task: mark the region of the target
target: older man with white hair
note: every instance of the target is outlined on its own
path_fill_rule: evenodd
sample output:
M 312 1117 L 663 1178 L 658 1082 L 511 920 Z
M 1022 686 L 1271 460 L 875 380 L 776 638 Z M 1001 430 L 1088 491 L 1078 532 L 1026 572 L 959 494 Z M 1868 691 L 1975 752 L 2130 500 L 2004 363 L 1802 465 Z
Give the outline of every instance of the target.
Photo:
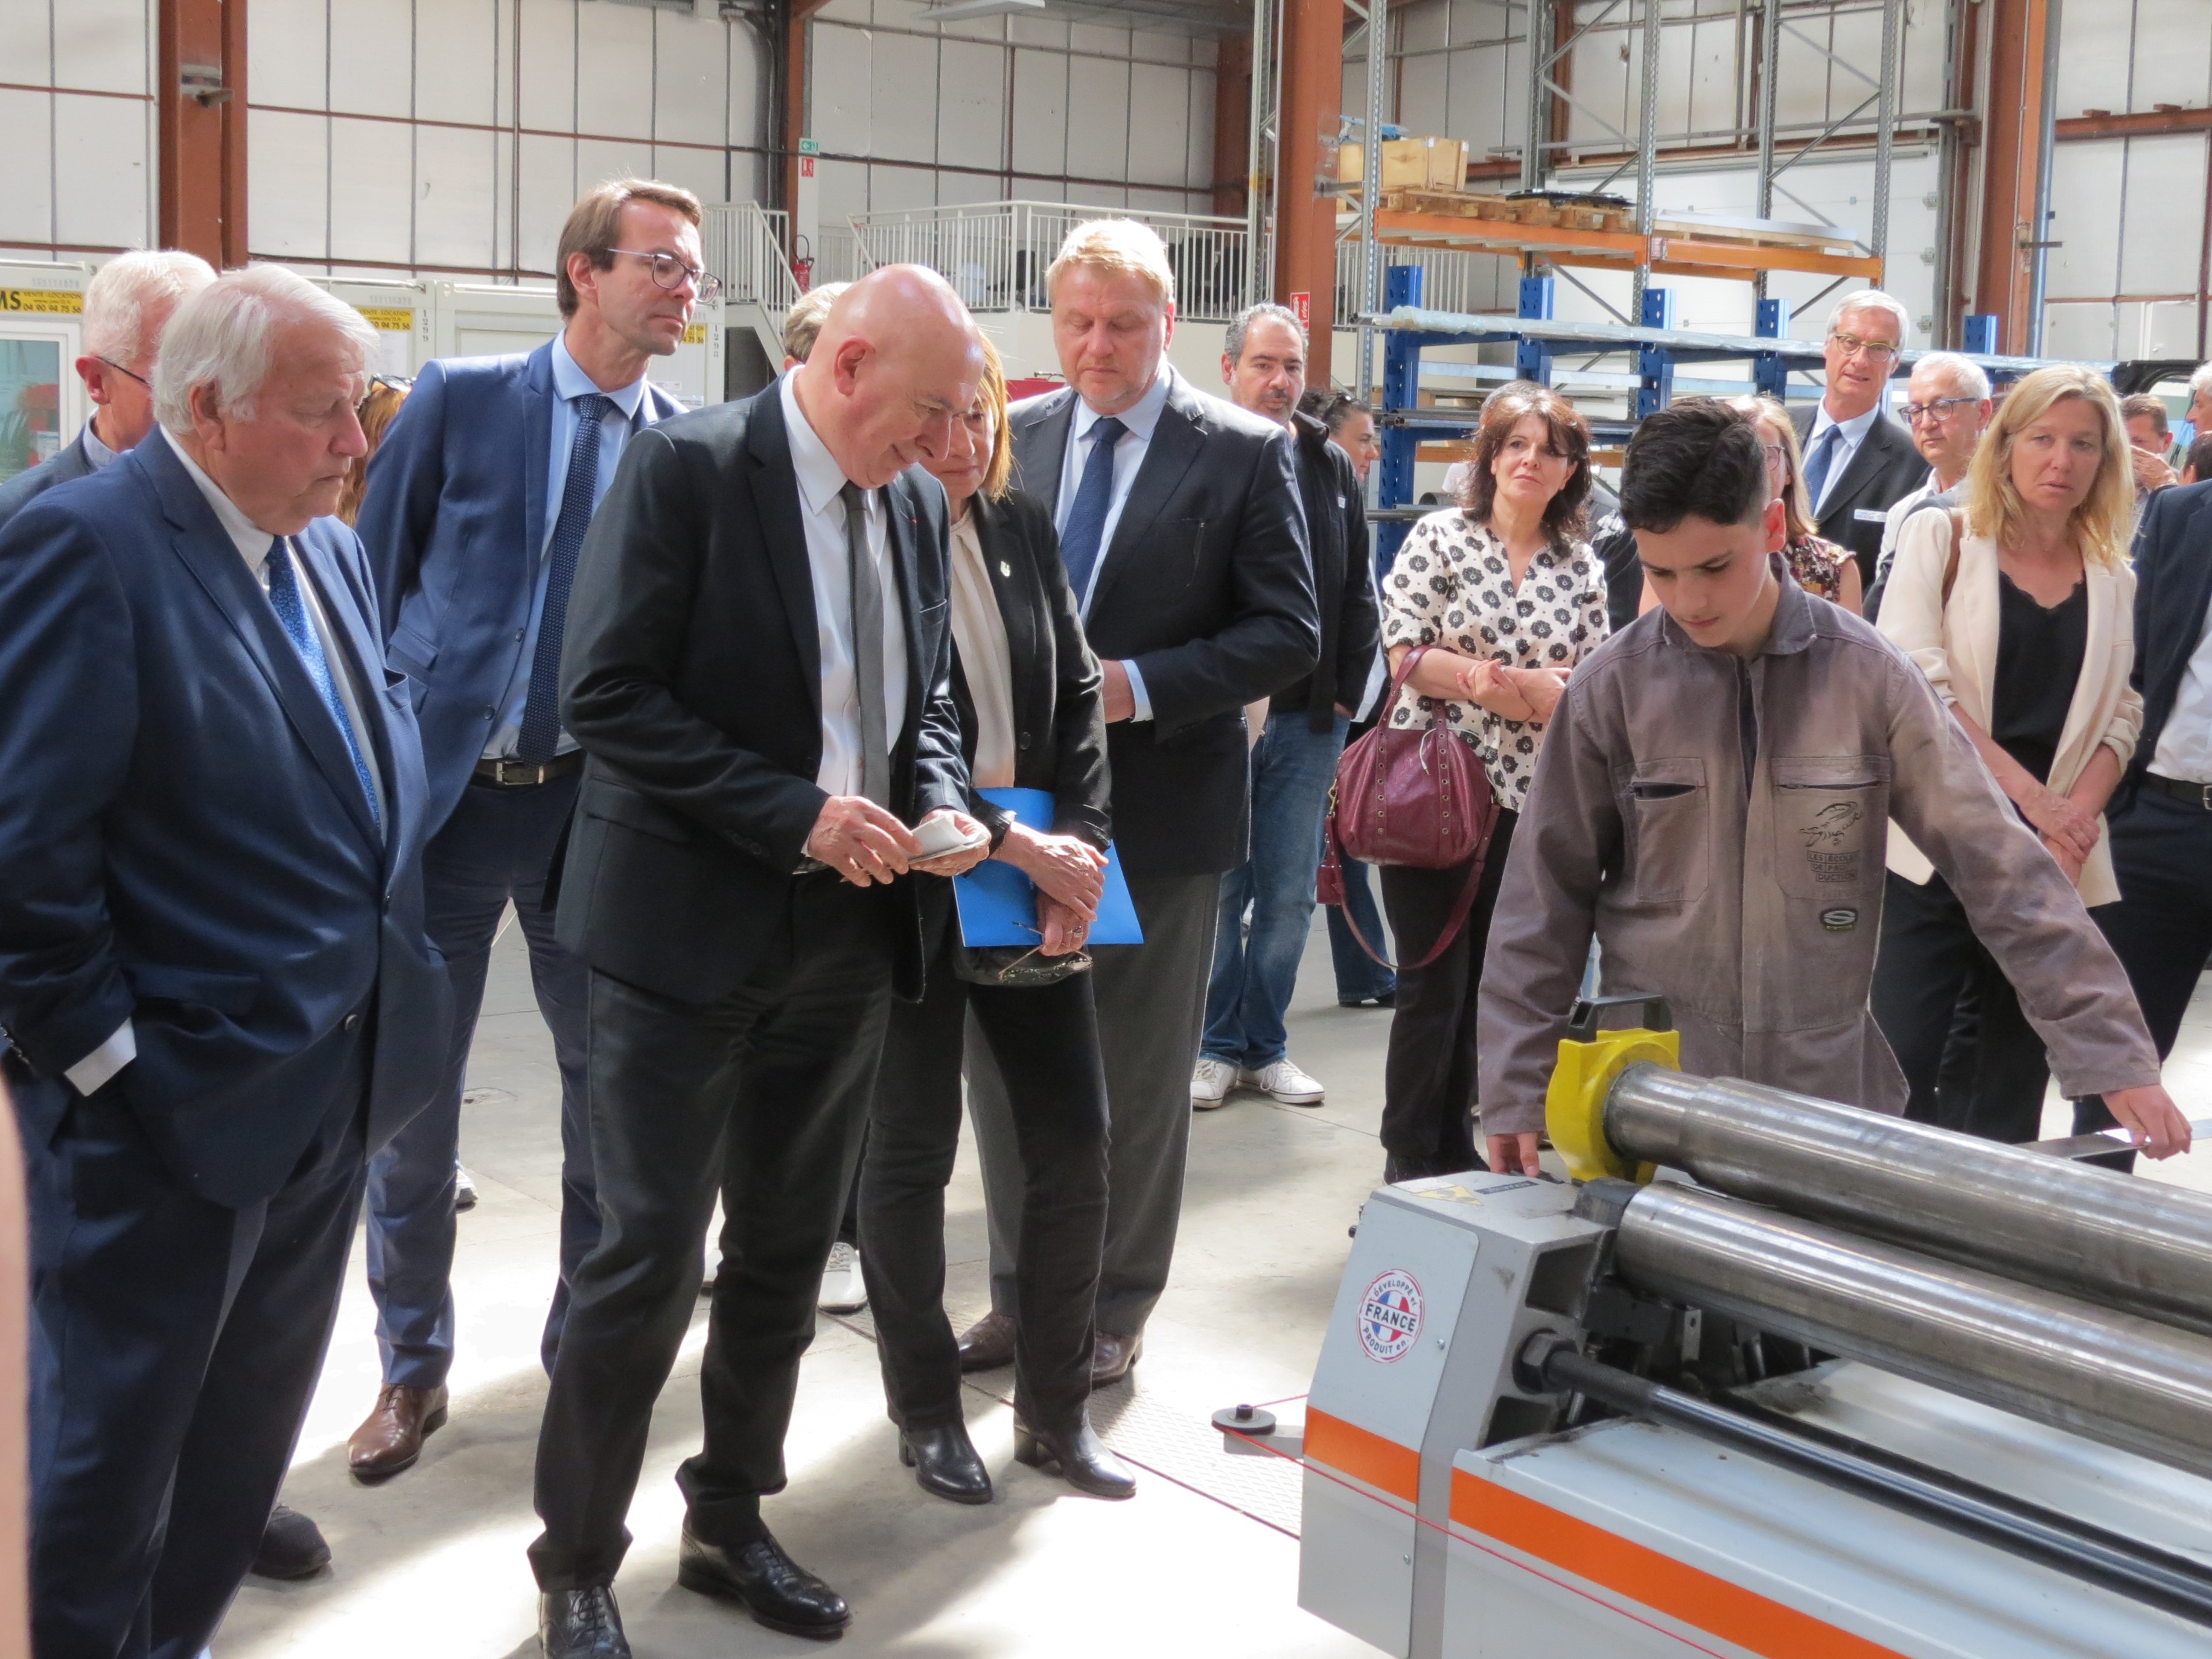
M 289 271 L 262 266 L 225 275 L 178 307 L 153 378 L 159 432 L 96 476 L 37 500 L 0 533 L 0 1062 L 36 1158 L 31 1594 L 38 1654 L 186 1659 L 204 1646 L 260 1544 L 325 1352 L 362 1192 L 366 1156 L 429 1098 L 449 996 L 425 943 L 419 874 L 424 786 L 419 740 L 405 687 L 387 672 L 361 544 L 331 514 L 363 437 L 355 416 L 373 336 L 357 314 Z
M 1887 293 L 1869 289 L 1845 296 L 1832 312 L 1825 346 L 1826 389 L 1819 404 L 1794 405 L 1790 412 L 1805 458 L 1803 481 L 1810 495 L 1820 537 L 1851 550 L 1859 562 L 1863 591 L 1873 584 L 1888 508 L 1923 482 L 1925 469 L 1908 432 L 1883 409 L 1883 393 L 1911 335 L 1910 315 L 1902 303 Z
M 0 485 L 0 528 L 37 496 L 60 483 L 98 471 L 142 441 L 154 424 L 150 384 L 164 330 L 177 305 L 215 280 L 214 270 L 196 255 L 175 250 L 129 252 L 110 261 L 92 278 L 84 295 L 82 354 L 74 365 L 94 406 L 94 414 L 72 442 L 52 458 Z
M 1905 520 L 1925 505 L 1952 506 L 1952 493 L 1964 479 L 1981 436 L 1993 414 L 1992 387 L 1987 374 L 1968 357 L 1950 351 L 1928 352 L 1916 362 L 1908 381 L 1907 401 L 1901 412 L 1908 422 L 1913 444 L 1930 469 L 1922 484 L 1890 507 L 1880 547 L 1875 586 L 1885 583 Z M 1876 606 L 1870 600 L 1866 611 L 1871 621 Z

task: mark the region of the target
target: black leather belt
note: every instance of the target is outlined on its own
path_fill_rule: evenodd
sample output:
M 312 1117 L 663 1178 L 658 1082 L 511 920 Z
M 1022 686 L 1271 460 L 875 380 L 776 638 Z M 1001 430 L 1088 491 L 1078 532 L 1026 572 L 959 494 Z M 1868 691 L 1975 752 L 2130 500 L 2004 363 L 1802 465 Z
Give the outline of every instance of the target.
M 2142 778 L 2141 787 L 2209 811 L 2212 811 L 2212 784 L 2183 781 L 2146 772 Z
M 544 764 L 528 764 L 508 759 L 483 759 L 476 763 L 472 781 L 505 787 L 538 786 L 578 772 L 583 763 L 583 751 L 578 750 L 557 756 Z

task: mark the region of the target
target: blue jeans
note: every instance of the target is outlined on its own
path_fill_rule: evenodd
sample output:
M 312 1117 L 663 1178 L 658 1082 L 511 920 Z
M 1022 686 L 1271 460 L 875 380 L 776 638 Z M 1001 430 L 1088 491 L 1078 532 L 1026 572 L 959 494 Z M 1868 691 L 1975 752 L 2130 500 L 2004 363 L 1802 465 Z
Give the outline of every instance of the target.
M 1206 1056 L 1255 1072 L 1285 1057 L 1287 1044 L 1285 1020 L 1310 929 L 1323 817 L 1349 723 L 1339 714 L 1328 732 L 1315 732 L 1303 710 L 1273 713 L 1251 756 L 1251 846 L 1246 863 L 1222 877 L 1215 946 L 1201 1052 Z
M 510 789 L 469 784 L 452 815 L 425 848 L 423 876 L 428 935 L 445 956 L 454 994 L 455 1016 L 446 1076 L 438 1096 L 370 1161 L 366 1206 L 368 1284 L 379 1310 L 378 1334 L 386 1382 L 428 1389 L 445 1382 L 453 1352 L 454 1306 L 450 1279 L 455 1245 L 455 1165 L 464 1079 L 499 922 L 511 898 L 528 946 L 536 1000 L 550 1034 L 561 1081 L 562 1206 L 558 1278 L 540 1346 L 549 1374 L 566 1316 L 574 1272 L 600 1231 L 586 1105 L 588 968 L 555 939 L 554 916 L 542 908 L 544 884 L 560 834 L 573 810 L 580 779 L 574 773 L 544 784 Z
M 1389 951 L 1377 904 L 1370 866 L 1340 855 L 1346 900 L 1343 908 L 1329 908 L 1327 921 L 1339 1003 L 1350 1006 L 1395 995 L 1397 976 L 1364 951 L 1346 920 L 1348 912 L 1370 945 L 1387 955 Z

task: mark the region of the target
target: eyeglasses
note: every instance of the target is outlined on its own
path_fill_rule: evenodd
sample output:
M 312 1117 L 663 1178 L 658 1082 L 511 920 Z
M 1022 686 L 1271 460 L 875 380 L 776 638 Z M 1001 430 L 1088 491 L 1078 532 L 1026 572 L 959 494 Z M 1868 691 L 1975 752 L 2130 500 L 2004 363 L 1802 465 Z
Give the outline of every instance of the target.
M 1931 417 L 1940 421 L 1947 418 L 1956 409 L 1978 403 L 1980 399 L 1966 397 L 1958 397 L 1931 400 L 1925 404 L 1908 404 L 1901 406 L 1900 411 L 1910 423 L 1917 423 L 1923 417 Z
M 150 383 L 144 377 L 105 356 L 97 356 L 96 360 L 129 378 L 150 389 Z
M 1897 356 L 1899 348 L 1897 343 L 1865 339 L 1850 333 L 1837 331 L 1828 337 L 1831 343 L 1841 348 L 1848 358 L 1863 351 L 1876 360 Z
M 609 248 L 606 252 L 639 258 L 648 262 L 653 283 L 665 290 L 675 291 L 689 282 L 694 289 L 698 301 L 711 301 L 720 295 L 723 285 L 720 278 L 708 274 L 670 253 Z
M 371 393 L 382 388 L 404 392 L 410 390 L 415 377 L 377 374 L 370 375 L 368 387 Z

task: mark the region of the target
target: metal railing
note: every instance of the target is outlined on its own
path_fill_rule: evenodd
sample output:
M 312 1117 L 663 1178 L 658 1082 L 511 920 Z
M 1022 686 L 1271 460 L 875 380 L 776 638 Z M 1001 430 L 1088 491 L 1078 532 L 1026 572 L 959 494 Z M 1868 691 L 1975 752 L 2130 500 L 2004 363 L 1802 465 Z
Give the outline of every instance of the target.
M 723 278 L 725 298 L 732 302 L 757 304 L 776 314 L 789 311 L 800 290 L 785 255 L 788 215 L 780 210 L 764 210 L 755 202 L 709 204 L 705 210 L 702 236 L 703 258 L 709 271 Z
M 901 263 L 920 264 L 945 276 L 974 311 L 1046 310 L 1045 272 L 1069 231 L 1082 222 L 1100 217 L 1126 217 L 1147 224 L 1161 236 L 1176 278 L 1177 316 L 1187 322 L 1226 322 L 1242 307 L 1250 238 L 1245 222 L 1237 218 L 1024 201 L 1012 201 L 871 213 L 851 219 L 858 270 Z
M 1414 265 L 1422 268 L 1424 304 L 1432 309 L 1473 313 L 1512 310 L 1518 269 L 1501 269 L 1510 264 L 1510 257 L 1478 250 L 1394 246 L 1384 249 L 1384 265 Z M 1339 328 L 1350 327 L 1360 313 L 1362 243 L 1355 237 L 1337 243 L 1335 320 Z M 1431 303 L 1428 295 L 1449 295 L 1449 302 Z

